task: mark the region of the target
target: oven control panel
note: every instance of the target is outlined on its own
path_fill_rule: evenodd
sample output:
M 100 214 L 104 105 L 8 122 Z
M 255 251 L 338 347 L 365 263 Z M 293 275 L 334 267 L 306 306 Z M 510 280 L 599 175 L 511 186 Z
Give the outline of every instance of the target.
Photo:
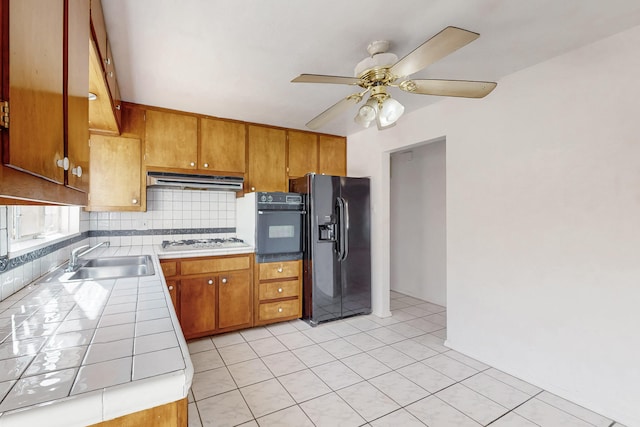
M 303 202 L 302 195 L 298 193 L 276 192 L 261 192 L 257 194 L 257 203 L 259 209 L 290 209 L 294 210 L 298 209 L 302 209 Z

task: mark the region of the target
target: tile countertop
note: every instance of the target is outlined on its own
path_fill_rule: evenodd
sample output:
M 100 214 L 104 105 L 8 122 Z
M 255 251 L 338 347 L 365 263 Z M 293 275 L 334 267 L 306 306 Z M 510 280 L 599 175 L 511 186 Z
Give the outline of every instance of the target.
M 59 273 L 49 273 L 0 303 L 0 426 L 37 425 L 57 426 L 88 425 L 186 398 L 193 376 L 193 368 L 186 343 L 177 320 L 159 263 L 159 257 L 168 258 L 252 253 L 253 247 L 182 252 L 163 252 L 160 246 L 132 246 L 97 249 L 86 258 L 131 255 L 153 255 L 155 275 L 142 277 L 68 282 L 58 282 Z
M 153 247 L 156 255 L 161 259 L 168 259 L 181 258 L 194 257 L 211 256 L 228 255 L 241 254 L 254 253 L 256 249 L 252 246 L 236 247 L 225 248 L 205 249 L 173 250 L 167 250 L 160 245 L 156 245 Z

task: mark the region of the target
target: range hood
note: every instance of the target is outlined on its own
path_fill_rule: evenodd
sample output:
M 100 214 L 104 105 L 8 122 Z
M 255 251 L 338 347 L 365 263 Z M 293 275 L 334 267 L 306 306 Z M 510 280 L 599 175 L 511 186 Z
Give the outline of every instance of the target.
M 227 176 L 220 176 L 159 172 L 154 172 L 150 171 L 147 175 L 147 187 L 190 189 L 225 191 L 243 191 L 243 177 Z

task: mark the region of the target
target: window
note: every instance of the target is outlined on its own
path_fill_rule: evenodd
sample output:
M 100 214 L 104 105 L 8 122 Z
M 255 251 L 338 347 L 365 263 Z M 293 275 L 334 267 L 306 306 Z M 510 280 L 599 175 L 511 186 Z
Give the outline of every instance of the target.
M 79 222 L 80 207 L 58 206 L 9 206 L 8 214 L 9 224 L 9 250 L 13 252 L 42 244 L 79 232 Z

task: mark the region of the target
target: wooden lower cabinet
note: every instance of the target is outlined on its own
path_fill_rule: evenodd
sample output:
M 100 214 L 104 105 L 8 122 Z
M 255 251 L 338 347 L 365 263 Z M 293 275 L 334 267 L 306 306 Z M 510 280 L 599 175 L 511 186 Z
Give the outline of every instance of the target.
M 113 419 L 90 425 L 90 427 L 124 427 L 143 426 L 166 427 L 187 427 L 188 423 L 188 399 L 186 398 L 169 403 L 133 413 Z
M 161 265 L 184 337 L 188 339 L 221 333 L 253 326 L 253 270 L 254 254 L 161 260 Z
M 276 262 L 256 264 L 255 271 L 255 296 L 254 305 L 255 315 L 254 325 L 261 325 L 300 318 L 302 313 L 301 295 L 302 297 L 301 261 L 286 261 L 282 262 Z
M 174 307 L 185 338 L 189 339 L 267 324 L 300 318 L 302 314 L 301 261 L 292 261 L 255 264 L 253 254 L 159 260 Z
M 209 277 L 192 279 L 181 279 L 180 284 L 180 322 L 185 338 L 189 338 L 208 334 L 216 329 L 216 313 L 217 303 L 215 278 Z
M 219 306 L 219 315 L 218 328 L 225 329 L 251 324 L 252 317 L 251 308 L 252 307 L 251 276 L 250 271 L 241 271 L 239 272 L 221 274 L 219 277 L 218 294 Z
M 167 280 L 167 285 L 170 296 L 175 310 L 178 317 L 180 316 L 180 310 L 178 298 L 178 282 L 174 280 Z

